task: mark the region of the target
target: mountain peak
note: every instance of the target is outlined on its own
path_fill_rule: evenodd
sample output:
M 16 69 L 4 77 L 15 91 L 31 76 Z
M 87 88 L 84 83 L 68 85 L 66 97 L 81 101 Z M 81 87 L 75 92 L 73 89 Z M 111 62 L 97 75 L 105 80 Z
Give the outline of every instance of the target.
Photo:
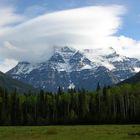
M 54 52 L 58 52 L 69 53 L 67 52 L 71 53 L 70 52 L 72 53 L 76 51 L 74 48 L 66 46 L 62 47 L 56 46 L 54 48 Z
M 97 82 L 100 82 L 102 86 L 106 85 L 110 85 L 118 82 L 124 79 L 128 78 L 136 73 L 135 69 L 140 69 L 140 61 L 136 59 L 130 58 L 117 54 L 114 48 L 110 47 L 106 48 L 86 49 L 82 51 L 66 46 L 62 47 L 54 47 L 54 52 L 50 59 L 48 60 L 44 63 L 43 62 L 34 64 L 27 62 L 21 62 L 14 68 L 7 73 L 12 76 L 14 78 L 33 85 L 36 87 L 45 89 L 51 91 L 57 91 L 57 87 L 62 86 L 60 87 L 64 87 L 64 89 L 68 89 L 69 87 L 73 87 L 73 85 L 77 88 L 94 89 L 96 88 Z M 73 84 L 70 85 L 71 80 Z
M 57 63 L 55 62 L 60 63 L 64 63 L 65 62 L 62 56 L 57 52 L 55 52 L 55 53 L 49 60 L 50 62 Z

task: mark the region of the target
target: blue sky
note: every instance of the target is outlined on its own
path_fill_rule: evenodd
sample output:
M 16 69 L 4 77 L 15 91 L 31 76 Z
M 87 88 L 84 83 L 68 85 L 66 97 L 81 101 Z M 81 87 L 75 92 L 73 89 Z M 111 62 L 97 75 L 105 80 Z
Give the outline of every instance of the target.
M 140 60 L 140 33 L 139 29 L 140 23 L 140 0 L 75 0 L 0 0 L 0 19 L 1 17 L 0 26 L 0 71 L 4 72 L 16 65 L 18 61 L 41 61 L 46 58 L 45 56 L 49 57 L 51 53 L 51 46 L 56 45 L 71 45 L 75 46 L 79 49 L 84 49 L 85 47 L 79 44 L 84 44 L 86 48 L 99 47 L 111 46 L 123 55 L 139 58 Z M 83 16 L 86 14 L 83 12 L 86 12 L 87 16 Z M 34 56 L 29 54 L 34 53 Z

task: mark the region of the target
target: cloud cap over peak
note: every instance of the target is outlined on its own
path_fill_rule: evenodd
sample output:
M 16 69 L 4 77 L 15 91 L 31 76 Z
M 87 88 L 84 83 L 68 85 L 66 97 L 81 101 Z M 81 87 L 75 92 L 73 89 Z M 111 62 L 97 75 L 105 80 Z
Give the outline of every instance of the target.
M 18 61 L 26 61 L 35 62 L 44 61 L 49 58 L 52 53 L 54 45 L 63 46 L 68 45 L 66 46 L 71 46 L 75 47 L 79 49 L 84 49 L 96 47 L 103 47 L 106 45 L 102 43 L 104 43 L 107 37 L 114 35 L 117 32 L 121 25 L 121 15 L 123 15 L 125 11 L 125 7 L 116 5 L 109 6 L 93 6 L 74 9 L 61 11 L 43 15 L 36 18 L 30 20 L 14 27 L 6 32 L 0 35 L 0 45 L 2 46 L 0 49 L 0 54 L 3 58 L 14 59 Z

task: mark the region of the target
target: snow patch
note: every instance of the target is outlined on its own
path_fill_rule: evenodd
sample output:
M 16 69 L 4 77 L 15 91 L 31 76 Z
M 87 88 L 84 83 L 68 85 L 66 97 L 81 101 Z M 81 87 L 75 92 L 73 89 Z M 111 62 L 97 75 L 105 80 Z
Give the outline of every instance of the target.
M 92 66 L 88 65 L 86 65 L 81 68 L 82 70 L 87 69 L 92 69 Z
M 140 68 L 138 67 L 134 67 L 134 70 L 136 73 L 140 71 Z
M 70 86 L 69 84 L 68 89 L 74 89 L 75 87 L 74 83 L 70 83 Z

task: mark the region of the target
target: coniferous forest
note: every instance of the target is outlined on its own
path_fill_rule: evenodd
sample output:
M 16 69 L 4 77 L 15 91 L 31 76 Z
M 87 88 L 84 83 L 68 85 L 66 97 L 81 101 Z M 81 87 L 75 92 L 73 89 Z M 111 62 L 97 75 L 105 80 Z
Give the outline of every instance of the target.
M 64 124 L 111 124 L 140 123 L 140 84 L 131 85 L 127 84 L 119 86 L 108 87 L 100 88 L 99 83 L 95 92 L 91 92 L 87 91 L 83 89 L 84 90 L 78 90 L 72 89 L 65 92 L 59 88 L 57 93 L 53 93 L 45 92 L 42 89 L 39 94 L 34 94 L 30 92 L 27 94 L 21 94 L 16 91 L 9 93 L 6 89 L 0 88 L 0 125 L 41 125 Z

